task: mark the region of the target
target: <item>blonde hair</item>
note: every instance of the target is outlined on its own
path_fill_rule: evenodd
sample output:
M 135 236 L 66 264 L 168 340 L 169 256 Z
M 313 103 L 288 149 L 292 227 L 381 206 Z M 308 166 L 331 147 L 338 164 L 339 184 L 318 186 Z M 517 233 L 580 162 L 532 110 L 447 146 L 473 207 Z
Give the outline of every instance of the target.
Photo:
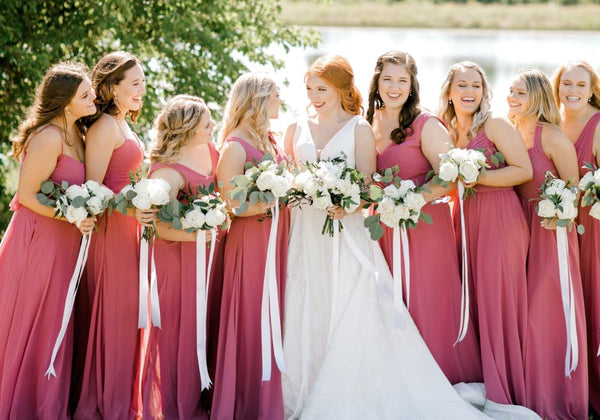
M 314 75 L 321 78 L 334 87 L 340 98 L 342 109 L 353 115 L 357 115 L 362 113 L 362 98 L 360 93 L 354 83 L 354 77 L 352 68 L 347 60 L 342 56 L 330 54 L 319 58 L 310 66 L 305 76 L 305 80 L 310 75 Z
M 521 121 L 528 118 L 533 117 L 538 121 L 544 123 L 552 124 L 557 126 L 561 126 L 561 117 L 557 106 L 553 98 L 552 86 L 550 81 L 546 75 L 539 70 L 535 69 L 521 69 L 518 73 L 520 78 L 524 81 L 528 94 L 528 99 L 526 108 L 523 114 L 518 116 L 510 115 L 511 122 L 518 128 Z
M 554 100 L 559 108 L 561 105 L 559 94 L 559 90 L 561 78 L 564 72 L 575 67 L 579 67 L 587 71 L 590 77 L 590 86 L 592 93 L 592 97 L 587 101 L 593 106 L 598 109 L 600 109 L 600 78 L 591 65 L 585 61 L 581 60 L 574 61 L 570 61 L 560 67 L 555 74 L 553 78 L 553 86 Z
M 150 153 L 150 158 L 152 162 L 171 162 L 175 161 L 180 157 L 181 151 L 192 139 L 200 123 L 202 116 L 209 110 L 205 102 L 201 98 L 190 95 L 177 95 L 169 100 L 161 112 L 156 119 L 154 125 L 157 131 L 157 137 Z
M 460 71 L 469 70 L 474 70 L 479 73 L 482 80 L 482 98 L 478 110 L 474 113 L 472 126 L 468 134 L 471 140 L 483 126 L 491 114 L 491 90 L 485 74 L 481 67 L 474 63 L 468 61 L 464 61 L 455 64 L 450 67 L 446 78 L 442 86 L 438 111 L 438 117 L 446 123 L 449 132 L 453 140 L 457 139 L 456 125 L 457 123 L 454 105 L 449 100 L 450 88 L 455 76 Z
M 258 149 L 262 152 L 267 152 L 269 149 L 269 130 L 270 126 L 269 117 L 267 106 L 271 93 L 277 90 L 277 86 L 274 80 L 270 77 L 261 73 L 246 73 L 238 78 L 233 85 L 224 113 L 224 118 L 223 127 L 221 135 L 221 143 L 222 145 L 232 132 L 243 122 L 247 124 L 246 127 L 250 135 L 258 144 Z

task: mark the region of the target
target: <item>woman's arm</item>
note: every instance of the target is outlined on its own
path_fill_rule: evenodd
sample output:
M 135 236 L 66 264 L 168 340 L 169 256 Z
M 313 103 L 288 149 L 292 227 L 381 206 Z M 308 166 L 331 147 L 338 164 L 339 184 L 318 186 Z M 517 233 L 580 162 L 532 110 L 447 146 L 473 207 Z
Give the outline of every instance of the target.
M 429 162 L 435 174 L 439 174 L 440 159 L 439 155 L 448 151 L 452 144 L 452 141 L 447 131 L 441 122 L 435 118 L 431 118 L 424 124 L 421 136 L 421 149 L 423 154 Z M 426 201 L 430 202 L 447 194 L 456 188 L 456 182 L 450 183 L 445 187 L 438 184 L 434 185 L 430 182 L 423 185 L 425 190 L 421 193 Z
M 376 143 L 375 138 L 370 126 L 366 120 L 361 119 L 357 124 L 355 128 L 355 159 L 356 169 L 360 171 L 365 177 L 365 179 L 369 184 L 372 180 L 372 175 L 376 170 Z
M 293 151 L 293 141 L 295 133 L 297 126 L 297 122 L 289 125 L 286 131 L 284 138 L 284 151 L 286 156 L 291 158 L 295 163 L 295 157 Z

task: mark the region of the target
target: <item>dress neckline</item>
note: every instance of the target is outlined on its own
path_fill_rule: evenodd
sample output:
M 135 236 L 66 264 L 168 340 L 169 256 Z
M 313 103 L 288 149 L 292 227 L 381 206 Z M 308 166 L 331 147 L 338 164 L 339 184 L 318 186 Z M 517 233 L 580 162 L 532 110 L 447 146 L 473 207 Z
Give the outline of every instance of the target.
M 321 160 L 323 153 L 329 144 L 330 145 L 333 141 L 345 127 L 347 127 L 349 123 L 359 117 L 358 115 L 354 115 L 343 124 L 329 139 L 325 144 L 321 150 L 321 153 L 318 152 L 319 150 L 315 144 L 311 128 L 309 123 L 309 119 L 306 117 L 306 123 L 310 139 L 310 142 L 314 149 L 316 158 L 317 160 Z

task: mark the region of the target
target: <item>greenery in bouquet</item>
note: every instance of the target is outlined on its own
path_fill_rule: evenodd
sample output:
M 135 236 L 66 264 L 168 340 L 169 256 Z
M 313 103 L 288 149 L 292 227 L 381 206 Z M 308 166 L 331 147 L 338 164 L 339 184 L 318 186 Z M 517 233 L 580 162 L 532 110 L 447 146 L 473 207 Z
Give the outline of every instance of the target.
M 538 204 L 536 206 L 536 212 L 541 218 L 549 223 L 554 223 L 560 227 L 566 227 L 570 230 L 575 223 L 574 221 L 578 213 L 577 187 L 570 182 L 566 182 L 548 171 L 546 172 L 544 181 L 540 189 L 541 191 Z M 584 227 L 578 224 L 577 230 L 580 235 L 584 232 Z
M 584 166 L 589 171 L 580 179 L 579 188 L 582 193 L 581 202 L 582 206 L 591 206 L 589 213 L 594 219 L 600 219 L 600 169 L 597 168 L 591 163 L 586 162 Z

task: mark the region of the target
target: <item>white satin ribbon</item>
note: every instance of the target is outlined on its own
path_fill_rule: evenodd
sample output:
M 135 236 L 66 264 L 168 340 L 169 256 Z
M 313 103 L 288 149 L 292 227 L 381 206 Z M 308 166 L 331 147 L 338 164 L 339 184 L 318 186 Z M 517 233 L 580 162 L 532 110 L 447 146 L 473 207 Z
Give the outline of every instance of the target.
M 562 303 L 565 320 L 567 344 L 566 348 L 565 365 L 565 376 L 570 378 L 570 374 L 576 370 L 578 363 L 578 344 L 574 297 L 571 274 L 569 264 L 569 254 L 568 239 L 566 227 L 556 226 L 557 252 Z
M 339 237 L 340 239 L 339 220 L 333 219 L 333 226 L 332 249 L 332 293 L 331 310 L 329 327 L 327 345 L 330 343 L 334 328 L 334 321 L 335 315 L 339 281 Z
M 139 301 L 138 324 L 138 328 L 148 328 L 148 296 L 149 292 L 148 283 L 148 267 L 149 245 L 147 240 L 142 237 L 140 241 L 140 253 L 139 276 Z M 157 284 L 156 266 L 155 265 L 153 249 L 152 248 L 151 261 L 150 286 L 150 304 L 152 324 L 161 329 L 160 308 Z
M 90 232 L 88 236 L 83 236 L 81 242 L 76 264 L 71 279 L 70 279 L 64 306 L 62 320 L 60 329 L 54 345 L 49 366 L 44 375 L 48 377 L 49 381 L 51 376 L 57 377 L 55 370 L 54 363 L 57 355 L 65 335 L 69 323 L 73 308 L 77 291 L 79 286 L 81 277 L 87 260 L 92 233 Z
M 409 245 L 406 228 L 404 226 L 393 228 L 393 296 L 395 312 L 396 326 L 402 326 L 404 323 L 402 316 L 403 312 L 403 299 L 402 276 L 402 263 L 404 263 L 404 278 L 406 286 L 406 291 L 407 295 L 406 300 L 406 308 L 409 309 L 410 297 L 410 262 Z
M 470 314 L 469 309 L 470 305 L 468 271 L 468 263 L 467 244 L 465 222 L 463 204 L 465 188 L 463 183 L 460 180 L 458 183 L 459 201 L 461 228 L 462 256 L 462 288 L 461 295 L 462 293 L 461 306 L 461 319 L 458 336 L 455 345 L 461 342 L 465 337 L 468 330 L 469 318 Z
M 206 265 L 206 231 L 201 230 L 197 232 L 196 245 L 196 350 L 199 368 L 202 390 L 208 389 L 212 384 L 207 367 L 206 330 L 208 296 L 210 279 L 213 258 L 217 234 L 215 229 L 211 229 L 211 242 L 208 267 Z
M 273 346 L 273 352 L 276 364 L 281 372 L 285 372 L 285 366 L 283 356 L 281 325 L 277 284 L 276 259 L 276 249 L 279 209 L 277 203 L 272 209 L 272 219 L 267 251 L 261 308 L 261 337 L 262 359 L 262 381 L 266 381 L 270 380 L 271 374 L 271 342 Z

